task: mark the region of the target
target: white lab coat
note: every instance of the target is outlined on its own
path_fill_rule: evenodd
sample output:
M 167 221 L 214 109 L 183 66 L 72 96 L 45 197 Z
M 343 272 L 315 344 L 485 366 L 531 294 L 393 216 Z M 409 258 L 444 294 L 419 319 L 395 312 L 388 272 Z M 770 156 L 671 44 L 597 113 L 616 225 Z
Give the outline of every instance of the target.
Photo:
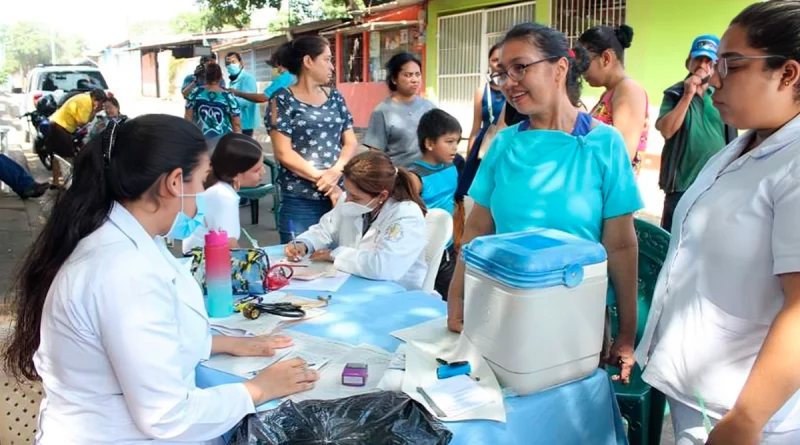
M 340 212 L 343 197 L 339 204 L 321 218 L 319 223 L 311 227 L 297 238 L 311 247 L 312 251 L 323 249 L 333 249 L 334 266 L 341 271 L 373 280 L 395 281 L 409 290 L 417 290 L 421 288 L 428 268 L 424 257 L 427 240 L 426 224 L 422 211 L 418 205 L 412 201 L 398 202 L 391 198 L 385 202 L 377 218 L 363 236 L 363 216 L 347 217 Z
M 211 337 L 201 291 L 187 270 L 169 252 L 160 239 L 153 239 L 123 206 L 115 204 L 107 220 L 99 229 L 82 240 L 58 273 L 49 291 L 43 310 L 40 345 L 34 357 L 36 368 L 43 381 L 46 396 L 41 405 L 37 441 L 39 445 L 137 444 L 141 443 L 160 444 L 175 441 L 195 444 L 210 443 L 233 427 L 247 414 L 255 411 L 252 399 L 242 383 L 200 389 L 195 386 L 195 366 L 210 355 Z

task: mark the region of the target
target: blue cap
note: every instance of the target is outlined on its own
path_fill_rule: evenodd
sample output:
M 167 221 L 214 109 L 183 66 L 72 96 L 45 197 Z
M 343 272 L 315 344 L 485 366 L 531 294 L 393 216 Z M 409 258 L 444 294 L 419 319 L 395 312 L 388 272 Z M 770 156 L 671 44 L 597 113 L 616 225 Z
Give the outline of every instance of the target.
M 703 56 L 708 57 L 713 61 L 717 61 L 717 52 L 720 41 L 715 35 L 703 35 L 696 38 L 693 43 L 690 52 L 690 57 L 695 58 Z

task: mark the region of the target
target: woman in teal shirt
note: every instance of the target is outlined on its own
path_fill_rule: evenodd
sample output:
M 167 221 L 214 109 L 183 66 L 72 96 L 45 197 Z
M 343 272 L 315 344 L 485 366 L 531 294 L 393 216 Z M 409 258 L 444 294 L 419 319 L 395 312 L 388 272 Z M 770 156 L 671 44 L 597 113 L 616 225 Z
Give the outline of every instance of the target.
M 574 57 L 570 54 L 565 37 L 558 31 L 538 24 L 526 23 L 514 27 L 504 38 L 501 56 L 501 71 L 493 75 L 511 105 L 529 119 L 498 133 L 480 167 L 469 193 L 476 203 L 466 223 L 464 238 L 465 244 L 478 236 L 515 232 L 540 227 L 560 230 L 603 244 L 607 251 L 610 282 L 615 290 L 620 317 L 620 331 L 605 359 L 608 363 L 622 368 L 621 379 L 627 382 L 633 363 L 633 350 L 636 330 L 638 245 L 633 223 L 633 213 L 643 206 L 627 154 L 625 143 L 618 131 L 577 110 L 570 101 L 568 92 L 580 87 L 580 78 Z M 464 264 L 459 259 L 449 293 L 448 308 L 448 327 L 459 332 L 463 325 Z

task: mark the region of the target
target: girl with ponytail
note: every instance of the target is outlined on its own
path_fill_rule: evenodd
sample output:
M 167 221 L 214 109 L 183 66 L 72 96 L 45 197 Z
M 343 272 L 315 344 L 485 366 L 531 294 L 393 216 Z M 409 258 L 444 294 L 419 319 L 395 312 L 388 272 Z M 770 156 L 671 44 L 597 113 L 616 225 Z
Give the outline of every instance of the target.
M 289 259 L 297 260 L 309 254 L 314 261 L 331 261 L 338 270 L 373 280 L 395 281 L 409 290 L 420 289 L 427 271 L 423 253 L 428 239 L 424 216 L 427 211 L 424 203 L 413 185 L 411 173 L 402 168 L 396 167 L 385 153 L 377 151 L 368 151 L 353 158 L 343 168 L 344 185 L 347 193 L 342 195 L 338 204 L 315 225 L 297 237 L 297 241 L 286 244 L 285 253 Z
M 634 172 L 638 174 L 642 161 L 641 157 L 646 148 L 649 125 L 649 102 L 645 89 L 636 81 L 626 74 L 624 64 L 624 50 L 630 47 L 633 39 L 633 29 L 625 24 L 613 29 L 605 24 L 589 28 L 579 37 L 579 45 L 587 54 L 581 56 L 584 66 L 580 68 L 583 72 L 583 76 L 592 87 L 604 87 L 605 91 L 591 113 L 594 118 L 619 130 L 624 139 Z

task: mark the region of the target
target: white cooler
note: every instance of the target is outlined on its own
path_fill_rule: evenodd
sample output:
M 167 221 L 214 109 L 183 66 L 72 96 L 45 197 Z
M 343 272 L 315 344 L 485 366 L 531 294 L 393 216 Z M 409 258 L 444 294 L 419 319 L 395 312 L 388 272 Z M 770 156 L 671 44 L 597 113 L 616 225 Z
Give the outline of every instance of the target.
M 463 248 L 463 258 L 466 264 L 464 323 L 463 332 L 478 349 L 491 366 L 501 384 L 523 395 L 586 377 L 598 369 L 604 329 L 607 286 L 606 252 L 602 245 L 555 230 L 535 229 L 530 231 L 477 238 Z

